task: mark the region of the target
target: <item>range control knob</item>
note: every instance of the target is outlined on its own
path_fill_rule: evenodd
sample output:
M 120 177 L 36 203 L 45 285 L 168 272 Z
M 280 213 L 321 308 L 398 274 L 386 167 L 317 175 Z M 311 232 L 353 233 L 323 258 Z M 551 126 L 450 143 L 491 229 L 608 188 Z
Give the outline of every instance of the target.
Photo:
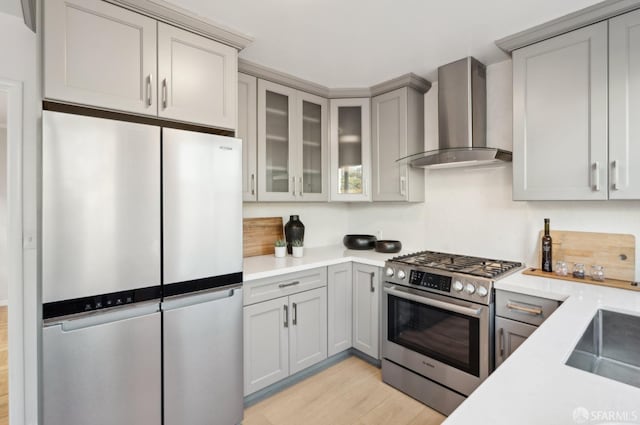
M 404 271 L 403 270 L 399 270 L 397 273 L 397 277 L 400 279 L 405 279 L 406 275 Z
M 481 297 L 486 297 L 488 294 L 488 290 L 483 286 L 479 286 L 477 289 L 477 294 Z
M 475 285 L 471 283 L 467 283 L 465 287 L 465 292 L 470 295 L 474 294 L 476 290 L 476 289 Z
M 464 286 L 462 282 L 458 280 L 455 280 L 453 284 L 453 289 L 457 292 L 459 292 L 463 290 Z
M 385 272 L 386 274 L 386 276 L 391 277 L 394 275 L 394 269 L 390 267 L 387 267 Z

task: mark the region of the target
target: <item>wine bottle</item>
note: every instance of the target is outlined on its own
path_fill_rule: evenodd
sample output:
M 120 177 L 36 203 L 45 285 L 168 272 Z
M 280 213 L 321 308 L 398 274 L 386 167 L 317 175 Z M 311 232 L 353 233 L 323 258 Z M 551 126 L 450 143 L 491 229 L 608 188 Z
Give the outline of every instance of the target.
M 550 222 L 549 218 L 544 218 L 544 235 L 542 239 L 542 262 L 541 267 L 543 271 L 548 272 L 552 272 L 552 239 L 550 235 Z

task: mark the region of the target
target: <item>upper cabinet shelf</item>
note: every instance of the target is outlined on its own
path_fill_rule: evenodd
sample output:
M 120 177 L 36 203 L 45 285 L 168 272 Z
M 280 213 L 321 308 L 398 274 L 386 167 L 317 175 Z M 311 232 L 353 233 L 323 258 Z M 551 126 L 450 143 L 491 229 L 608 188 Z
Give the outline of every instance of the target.
M 100 0 L 48 0 L 44 3 L 44 97 L 53 100 L 130 113 L 148 115 L 224 129 L 235 130 L 237 109 L 237 49 L 228 46 Z

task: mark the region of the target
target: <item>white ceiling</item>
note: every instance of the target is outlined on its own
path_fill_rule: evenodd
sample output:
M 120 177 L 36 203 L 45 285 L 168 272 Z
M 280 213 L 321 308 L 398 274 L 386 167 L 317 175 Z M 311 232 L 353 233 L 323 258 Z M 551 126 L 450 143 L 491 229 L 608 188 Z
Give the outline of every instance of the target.
M 0 0 L 0 13 L 10 14 L 22 18 L 23 16 L 20 0 Z
M 493 44 L 496 40 L 596 3 L 597 0 L 402 0 L 170 0 L 168 1 L 218 23 L 255 37 L 254 43 L 240 53 L 240 57 L 333 88 L 370 86 L 410 72 L 435 80 L 437 67 L 471 54 L 486 64 L 503 61 L 508 57 Z

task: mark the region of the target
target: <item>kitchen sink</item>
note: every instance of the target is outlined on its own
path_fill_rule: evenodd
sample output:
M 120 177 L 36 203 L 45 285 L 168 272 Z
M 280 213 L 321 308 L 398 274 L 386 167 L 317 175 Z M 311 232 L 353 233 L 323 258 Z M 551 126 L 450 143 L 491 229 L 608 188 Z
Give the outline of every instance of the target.
M 599 309 L 566 362 L 567 365 L 640 388 L 640 316 L 636 316 L 612 311 Z

